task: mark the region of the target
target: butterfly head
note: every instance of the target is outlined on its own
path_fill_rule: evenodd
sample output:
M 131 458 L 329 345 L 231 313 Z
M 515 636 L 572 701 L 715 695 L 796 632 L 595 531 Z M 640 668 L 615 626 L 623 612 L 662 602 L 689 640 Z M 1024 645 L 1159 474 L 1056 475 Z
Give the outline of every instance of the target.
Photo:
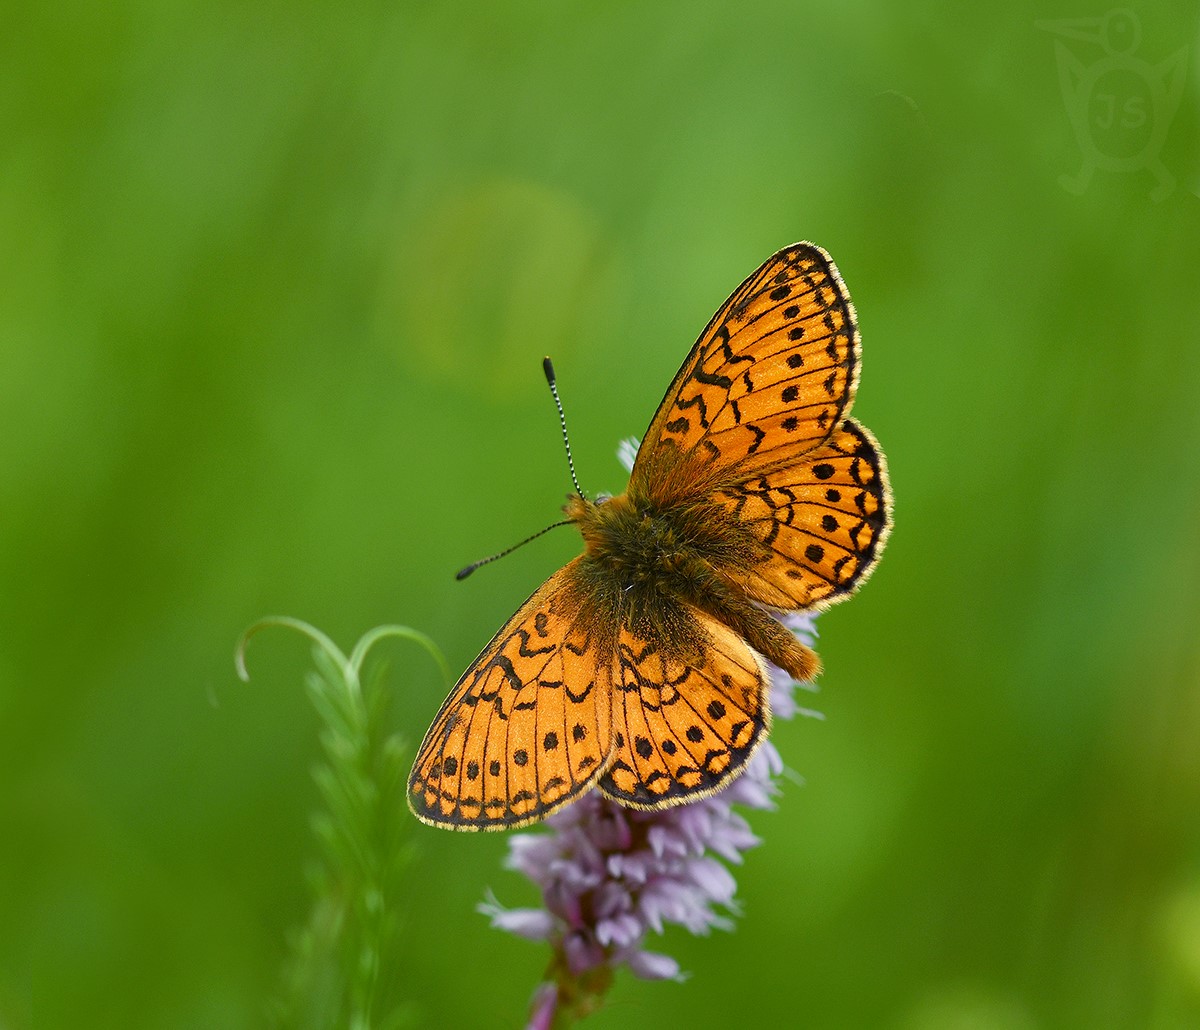
M 617 498 L 603 494 L 599 495 L 593 500 L 576 493 L 569 495 L 563 510 L 568 520 L 578 528 L 590 552 L 597 547 L 605 548 L 607 535 L 611 530 L 614 518 L 619 516 L 625 497 Z

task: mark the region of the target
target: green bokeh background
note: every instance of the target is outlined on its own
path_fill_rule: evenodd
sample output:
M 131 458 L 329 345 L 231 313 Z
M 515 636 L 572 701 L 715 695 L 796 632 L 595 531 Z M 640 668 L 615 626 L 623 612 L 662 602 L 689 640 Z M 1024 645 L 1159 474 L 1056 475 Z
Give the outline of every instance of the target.
M 554 520 L 569 483 L 539 359 L 555 356 L 582 481 L 591 491 L 623 487 L 614 445 L 642 428 L 699 328 L 739 280 L 780 245 L 810 238 L 832 251 L 861 313 L 865 364 L 856 412 L 887 449 L 896 493 L 896 528 L 880 570 L 858 598 L 821 619 L 824 720 L 778 725 L 774 740 L 803 783 L 789 782 L 777 811 L 752 817 L 763 842 L 738 873 L 743 914 L 734 933 L 661 942 L 693 974 L 685 985 L 621 979 L 591 1027 L 1193 1027 L 1200 1024 L 1200 76 L 1196 5 L 1142 6 L 1139 57 L 1155 64 L 1190 47 L 1185 91 L 1157 155 L 1179 182 L 1157 202 L 1150 170 L 1099 171 L 1081 196 L 1059 184 L 1083 162 L 1045 19 L 1106 13 L 1075 4 L 612 4 L 602 14 L 562 5 L 116 3 L 22 7 L 7 12 L 0 57 L 0 1027 L 257 1027 L 307 905 L 317 721 L 300 686 L 308 650 L 282 632 L 254 641 L 249 687 L 234 679 L 232 645 L 251 621 L 273 611 L 310 619 L 347 646 L 370 625 L 401 621 L 430 633 L 461 668 L 521 599 L 579 546 L 564 530 L 460 585 L 453 570 Z M 423 1026 L 517 1026 L 547 958 L 542 947 L 491 930 L 473 908 L 489 885 L 509 904 L 532 901 L 530 888 L 500 866 L 507 840 L 416 827 L 402 967 Z M 396 725 L 415 743 L 445 691 L 426 655 L 389 644 Z M 1125 100 L 1155 93 L 1126 65 L 1096 89 Z M 1135 104 L 1150 120 L 1096 138 L 1138 150 L 1163 112 Z M 1099 45 L 1066 40 L 1085 68 L 1104 57 Z

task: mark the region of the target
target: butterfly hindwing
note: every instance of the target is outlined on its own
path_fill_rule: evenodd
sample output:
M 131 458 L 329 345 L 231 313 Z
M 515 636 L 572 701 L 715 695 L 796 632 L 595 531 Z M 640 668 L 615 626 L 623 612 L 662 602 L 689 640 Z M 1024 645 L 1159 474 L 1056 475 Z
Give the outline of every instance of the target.
M 725 302 L 701 335 L 666 394 L 645 435 L 631 479 L 631 488 L 666 503 L 685 495 L 700 468 L 714 482 L 728 475 L 745 477 L 800 449 L 816 448 L 831 434 L 851 407 L 858 377 L 860 346 L 855 311 L 837 269 L 823 249 L 803 242 L 778 252 L 746 280 Z
M 717 491 L 714 499 L 736 519 L 737 525 L 763 545 L 761 562 L 719 570 L 756 601 L 780 609 L 821 609 L 849 595 L 866 579 L 881 553 L 890 527 L 891 499 L 885 459 L 871 435 L 853 419 L 847 418 L 833 435 L 817 449 L 803 454 L 792 464 Z
M 695 609 L 683 608 L 680 615 L 692 622 L 692 635 L 704 644 L 693 656 L 675 654 L 669 642 L 640 639 L 626 628 L 620 634 L 613 674 L 613 712 L 614 760 L 598 784 L 602 792 L 615 801 L 634 808 L 659 808 L 694 800 L 717 791 L 741 771 L 769 726 L 765 670 L 759 657 L 731 629 Z
M 409 781 L 409 805 L 418 818 L 433 825 L 466 830 L 512 828 L 539 820 L 590 788 L 605 770 L 611 758 L 609 655 L 600 653 L 592 614 L 575 582 L 578 558 L 554 575 L 525 603 L 468 668 L 439 711 L 420 748 Z

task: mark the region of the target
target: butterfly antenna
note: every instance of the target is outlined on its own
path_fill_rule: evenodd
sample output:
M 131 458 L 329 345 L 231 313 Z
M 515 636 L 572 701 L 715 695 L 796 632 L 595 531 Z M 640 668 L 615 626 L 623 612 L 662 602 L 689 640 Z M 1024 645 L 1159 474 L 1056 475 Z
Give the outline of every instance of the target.
M 559 416 L 566 450 L 570 474 L 575 488 L 578 495 L 586 500 L 586 495 L 582 489 L 577 478 L 570 447 L 564 411 L 557 389 L 555 372 L 550 358 L 546 356 L 543 360 L 543 369 L 555 402 Z
M 547 533 L 551 530 L 566 525 L 572 524 L 570 520 L 563 520 L 547 527 L 503 551 L 468 565 L 457 572 L 455 578 L 460 581 L 466 578 L 479 568 L 497 560 L 507 555 Z

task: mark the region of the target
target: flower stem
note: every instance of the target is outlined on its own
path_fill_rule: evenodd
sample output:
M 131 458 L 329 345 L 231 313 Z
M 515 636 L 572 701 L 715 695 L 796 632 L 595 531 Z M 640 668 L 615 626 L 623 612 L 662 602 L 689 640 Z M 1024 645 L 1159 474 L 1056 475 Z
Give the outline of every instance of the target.
M 527 1030 L 565 1030 L 600 1009 L 614 978 L 612 967 L 606 964 L 586 970 L 578 976 L 571 973 L 563 956 L 556 956 L 547 971 L 546 979 L 536 992 Z

